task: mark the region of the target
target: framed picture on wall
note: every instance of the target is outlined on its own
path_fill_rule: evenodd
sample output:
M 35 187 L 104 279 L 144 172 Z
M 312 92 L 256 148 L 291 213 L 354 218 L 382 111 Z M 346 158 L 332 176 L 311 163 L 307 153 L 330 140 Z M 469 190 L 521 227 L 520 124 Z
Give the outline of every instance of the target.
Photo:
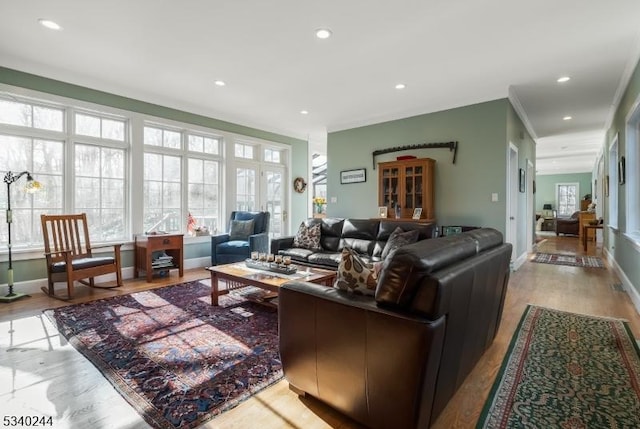
M 522 168 L 520 168 L 519 171 L 519 192 L 524 193 L 525 191 L 525 180 L 526 182 L 525 170 Z

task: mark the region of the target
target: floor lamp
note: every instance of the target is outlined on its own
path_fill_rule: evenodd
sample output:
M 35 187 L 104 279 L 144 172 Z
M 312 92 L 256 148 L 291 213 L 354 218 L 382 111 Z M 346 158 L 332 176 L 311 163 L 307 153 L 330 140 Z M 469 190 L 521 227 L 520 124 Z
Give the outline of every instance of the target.
M 0 297 L 0 302 L 11 302 L 20 298 L 29 296 L 22 293 L 17 293 L 13 291 L 13 278 L 12 255 L 11 230 L 12 219 L 11 202 L 11 185 L 23 176 L 26 176 L 27 182 L 24 189 L 26 193 L 35 193 L 41 188 L 41 184 L 33 179 L 31 175 L 28 171 L 24 171 L 16 175 L 9 170 L 4 177 L 4 181 L 7 186 L 7 203 L 6 218 L 8 233 L 8 270 L 7 274 L 8 294 L 5 296 Z

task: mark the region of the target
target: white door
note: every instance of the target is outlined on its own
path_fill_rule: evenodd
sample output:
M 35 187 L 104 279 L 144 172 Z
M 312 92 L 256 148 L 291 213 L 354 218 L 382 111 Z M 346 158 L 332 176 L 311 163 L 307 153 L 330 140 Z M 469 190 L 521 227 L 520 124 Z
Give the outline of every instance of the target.
M 506 234 L 505 241 L 511 243 L 513 247 L 512 258 L 513 263 L 518 256 L 517 235 L 518 203 L 519 182 L 518 159 L 518 150 L 516 146 L 510 143 L 508 154 L 507 199 L 507 215 Z
M 250 163 L 237 163 L 235 167 L 235 200 L 233 204 L 234 210 L 249 211 L 267 211 L 271 212 L 270 221 L 270 237 L 277 237 L 287 234 L 286 222 L 287 220 L 285 184 L 287 183 L 285 167 L 275 165 L 263 165 L 262 169 L 258 164 Z
M 286 182 L 285 171 L 284 167 L 265 165 L 262 169 L 260 177 L 260 204 L 261 210 L 270 212 L 270 237 L 279 237 L 288 233 L 286 229 L 287 214 L 286 207 Z

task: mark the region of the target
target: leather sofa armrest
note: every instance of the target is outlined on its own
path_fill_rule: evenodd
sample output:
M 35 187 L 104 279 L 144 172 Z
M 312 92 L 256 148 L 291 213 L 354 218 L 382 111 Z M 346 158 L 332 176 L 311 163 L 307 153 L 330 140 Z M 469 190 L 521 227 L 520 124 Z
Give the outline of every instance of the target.
M 215 235 L 211 237 L 211 261 L 212 265 L 216 265 L 218 264 L 217 259 L 216 245 L 229 241 L 230 236 L 228 235 L 230 234 L 218 234 L 220 235 Z
M 249 245 L 250 251 L 256 251 L 264 253 L 267 253 L 269 249 L 269 238 L 268 233 L 260 233 L 258 234 L 254 234 L 249 236 Z
M 270 249 L 270 253 L 277 255 L 281 249 L 282 250 L 288 249 L 293 247 L 294 236 L 287 236 L 283 237 L 275 238 L 271 240 Z
M 369 427 L 428 427 L 443 343 L 446 318 L 442 317 L 435 320 L 378 307 L 373 297 L 357 295 L 325 286 L 293 280 L 283 285 L 279 291 L 278 304 L 280 355 L 286 380 L 296 388 L 312 395 Z

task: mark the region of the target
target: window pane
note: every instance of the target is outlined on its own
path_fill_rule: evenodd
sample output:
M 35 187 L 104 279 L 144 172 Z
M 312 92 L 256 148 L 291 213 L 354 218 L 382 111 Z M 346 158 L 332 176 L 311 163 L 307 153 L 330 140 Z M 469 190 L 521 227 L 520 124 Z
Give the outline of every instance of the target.
M 188 149 L 191 151 L 202 152 L 204 147 L 203 142 L 204 141 L 203 137 L 197 136 L 189 135 L 188 139 L 189 145 Z
M 29 127 L 32 125 L 32 113 L 31 106 L 27 104 L 6 100 L 0 100 L 0 123 Z
M 101 137 L 100 124 L 100 118 L 95 117 L 81 114 L 75 114 L 76 128 L 76 134 L 97 137 Z
M 164 166 L 163 177 L 165 181 L 181 182 L 181 178 L 180 157 L 168 156 L 163 156 L 163 168 Z
M 209 138 L 205 138 L 204 141 L 204 152 L 210 154 L 215 154 L 215 155 L 219 154 L 219 140 L 217 139 Z
M 120 141 L 125 141 L 125 124 L 123 121 L 119 121 L 107 119 L 102 119 L 102 137 L 108 139 Z
M 125 178 L 125 151 L 120 149 L 116 149 L 102 148 L 102 166 L 101 168 L 103 177 L 114 178 Z
M 32 173 L 49 173 L 62 175 L 64 167 L 63 163 L 64 149 L 64 142 L 58 141 L 34 140 L 33 147 L 33 162 Z
M 240 144 L 235 144 L 235 152 L 234 152 L 236 157 L 244 157 L 244 146 Z
M 32 154 L 32 139 L 5 135 L 0 135 L 0 146 L 3 150 L 0 150 L 0 168 L 3 172 L 12 171 L 17 172 L 27 170 L 31 166 Z
M 40 106 L 34 106 L 33 113 L 34 117 L 33 122 L 33 126 L 37 128 L 62 132 L 64 130 L 63 125 L 63 111 L 59 109 L 48 108 Z
M 85 211 L 92 209 L 100 209 L 100 180 L 97 178 L 88 178 L 76 177 L 75 184 L 75 202 L 77 210 Z M 93 223 L 94 226 L 99 224 Z
M 144 144 L 149 145 L 158 146 L 162 146 L 162 130 L 156 128 L 148 127 L 144 127 Z
M 188 159 L 189 183 L 203 183 L 203 173 L 204 175 L 203 169 L 204 161 L 199 159 Z
M 87 176 L 92 176 L 100 172 L 100 148 L 95 146 L 83 145 L 77 144 L 75 147 L 76 154 L 75 158 L 75 172 L 78 177 Z
M 164 146 L 169 148 L 180 149 L 181 145 L 180 144 L 180 140 L 181 134 L 178 132 L 164 130 Z
M 162 169 L 163 155 L 157 154 L 145 153 L 144 158 L 144 180 L 162 180 Z
M 103 179 L 102 184 L 102 202 L 101 206 L 104 208 L 117 208 L 124 209 L 124 196 L 125 182 L 121 179 Z M 123 212 L 121 209 L 120 216 L 122 217 Z

